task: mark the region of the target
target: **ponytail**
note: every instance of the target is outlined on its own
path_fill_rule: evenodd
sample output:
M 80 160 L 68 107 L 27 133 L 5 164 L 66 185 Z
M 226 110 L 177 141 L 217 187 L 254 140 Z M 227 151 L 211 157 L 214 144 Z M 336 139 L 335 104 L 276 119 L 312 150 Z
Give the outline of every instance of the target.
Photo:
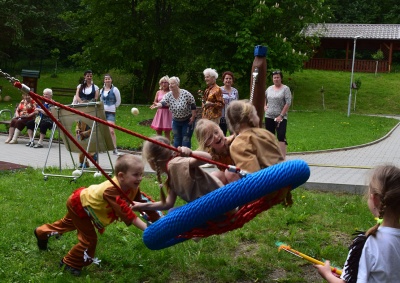
M 375 236 L 378 229 L 380 225 L 380 223 L 378 223 L 373 226 L 374 227 L 369 228 L 365 234 L 367 237 L 371 235 L 374 236 Z

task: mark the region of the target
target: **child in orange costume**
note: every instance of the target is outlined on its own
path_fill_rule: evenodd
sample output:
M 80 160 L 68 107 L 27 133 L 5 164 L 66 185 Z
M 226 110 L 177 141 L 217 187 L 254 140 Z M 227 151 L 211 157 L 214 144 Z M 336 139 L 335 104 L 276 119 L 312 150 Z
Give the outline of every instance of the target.
M 78 242 L 60 262 L 60 266 L 74 275 L 79 276 L 83 267 L 97 261 L 94 257 L 97 243 L 96 227 L 100 233 L 104 232 L 105 227 L 115 221 L 123 221 L 128 227 L 132 224 L 142 230 L 147 227 L 145 223 L 135 215 L 129 207 L 129 203 L 125 199 L 120 192 L 109 180 L 100 184 L 92 185 L 87 188 L 79 188 L 70 196 L 67 202 L 67 213 L 62 219 L 50 224 L 45 224 L 35 229 L 34 233 L 37 239 L 37 243 L 40 250 L 47 250 L 48 237 L 60 235 L 64 233 L 77 230 Z M 140 201 L 140 190 L 139 186 L 142 180 L 142 176 L 144 171 L 144 166 L 142 160 L 136 156 L 128 154 L 118 157 L 115 166 L 115 177 L 112 179 L 131 200 Z

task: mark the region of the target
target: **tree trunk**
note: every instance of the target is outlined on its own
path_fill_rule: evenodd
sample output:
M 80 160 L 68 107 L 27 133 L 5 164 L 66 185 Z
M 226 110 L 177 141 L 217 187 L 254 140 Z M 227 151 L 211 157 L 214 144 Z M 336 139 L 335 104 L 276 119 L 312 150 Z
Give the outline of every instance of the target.
M 146 103 L 153 101 L 155 88 L 158 86 L 160 70 L 161 68 L 161 59 L 157 58 L 150 60 L 147 70 L 146 76 L 144 79 L 143 86 L 142 91 L 143 89 L 143 99 L 144 99 Z

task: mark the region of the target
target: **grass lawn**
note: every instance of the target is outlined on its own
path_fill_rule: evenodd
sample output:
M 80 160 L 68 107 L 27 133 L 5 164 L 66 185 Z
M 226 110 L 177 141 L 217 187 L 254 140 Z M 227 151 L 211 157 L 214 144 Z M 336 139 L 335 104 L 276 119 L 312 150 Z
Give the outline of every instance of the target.
M 197 243 L 190 240 L 166 249 L 155 251 L 149 250 L 141 241 L 142 232 L 134 227 L 127 227 L 121 223 L 108 226 L 105 233 L 99 236 L 96 255 L 101 261 L 100 266 L 92 265 L 84 269 L 82 276 L 78 278 L 62 273 L 58 267 L 58 262 L 76 242 L 76 233 L 66 233 L 60 240 L 50 239 L 48 252 L 38 251 L 32 230 L 39 225 L 60 219 L 66 212 L 65 202 L 75 188 L 89 185 L 94 181 L 90 173 L 79 178 L 79 184 L 72 183 L 62 178 L 50 178 L 45 183 L 39 170 L 28 169 L 16 172 L 1 172 L 1 210 L 0 277 L 0 282 L 294 282 L 322 282 L 311 264 L 283 251 L 279 252 L 274 242 L 279 241 L 287 243 L 295 249 L 318 259 L 330 259 L 335 266 L 342 267 L 347 256 L 347 246 L 352 238 L 351 234 L 357 229 L 365 230 L 373 225 L 374 220 L 367 208 L 366 202 L 361 196 L 310 191 L 299 188 L 293 191 L 294 205 L 288 209 L 279 205 L 261 214 L 242 228 L 219 236 L 212 236 Z M 158 198 L 158 187 L 153 176 L 148 176 L 142 181 L 141 189 L 154 197 Z M 18 179 L 18 190 L 14 181 Z

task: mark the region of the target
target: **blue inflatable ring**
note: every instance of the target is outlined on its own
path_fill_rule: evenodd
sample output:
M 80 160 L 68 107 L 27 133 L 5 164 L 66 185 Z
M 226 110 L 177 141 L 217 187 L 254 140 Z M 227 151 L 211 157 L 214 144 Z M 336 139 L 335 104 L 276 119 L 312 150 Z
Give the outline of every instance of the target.
M 165 248 L 187 240 L 187 239 L 178 236 L 187 232 L 194 228 L 204 225 L 207 221 L 223 214 L 245 204 L 256 200 L 264 196 L 287 186 L 289 186 L 293 189 L 301 185 L 307 181 L 310 175 L 310 170 L 307 164 L 302 160 L 292 160 L 277 164 L 248 175 L 237 181 L 229 184 L 172 211 L 154 223 L 146 229 L 143 234 L 143 240 L 148 249 L 157 250 Z

